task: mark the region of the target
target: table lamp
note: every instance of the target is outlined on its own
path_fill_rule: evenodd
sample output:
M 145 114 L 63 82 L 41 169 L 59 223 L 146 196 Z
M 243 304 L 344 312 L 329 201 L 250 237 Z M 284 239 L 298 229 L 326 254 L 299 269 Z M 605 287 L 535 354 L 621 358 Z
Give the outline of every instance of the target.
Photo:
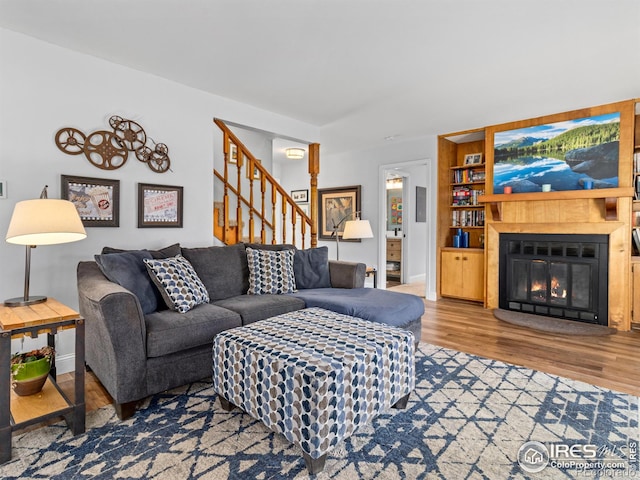
M 360 219 L 360 212 L 352 212 L 347 215 L 334 226 L 334 234 L 336 238 L 336 260 L 339 260 L 339 237 L 338 230 L 341 224 L 346 221 L 342 237 L 344 239 L 352 239 L 373 238 L 373 233 L 369 221 Z M 355 220 L 346 220 L 355 215 Z
M 30 305 L 47 301 L 47 296 L 29 296 L 29 288 L 31 249 L 39 245 L 51 245 L 77 241 L 86 238 L 86 233 L 81 220 L 74 204 L 68 200 L 54 199 L 47 199 L 47 186 L 45 186 L 39 199 L 20 201 L 15 206 L 6 236 L 6 242 L 26 246 L 24 293 L 23 297 L 17 297 L 5 300 L 4 305 L 12 307 Z

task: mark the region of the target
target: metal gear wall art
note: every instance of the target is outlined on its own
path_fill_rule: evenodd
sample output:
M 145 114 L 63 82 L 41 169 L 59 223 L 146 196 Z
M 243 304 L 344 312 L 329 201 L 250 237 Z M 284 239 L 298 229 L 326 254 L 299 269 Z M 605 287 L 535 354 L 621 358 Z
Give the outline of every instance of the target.
M 167 144 L 161 143 L 155 143 L 145 132 L 141 125 L 134 121 L 114 115 L 109 118 L 109 124 L 113 130 L 99 130 L 86 135 L 78 129 L 67 127 L 60 129 L 55 136 L 55 143 L 62 152 L 72 155 L 84 154 L 88 161 L 97 167 L 106 170 L 114 170 L 123 166 L 126 162 L 130 152 L 134 152 L 137 159 L 147 164 L 150 169 L 157 173 L 163 173 L 170 169 L 170 161 Z M 147 145 L 147 139 L 154 143 L 153 148 Z

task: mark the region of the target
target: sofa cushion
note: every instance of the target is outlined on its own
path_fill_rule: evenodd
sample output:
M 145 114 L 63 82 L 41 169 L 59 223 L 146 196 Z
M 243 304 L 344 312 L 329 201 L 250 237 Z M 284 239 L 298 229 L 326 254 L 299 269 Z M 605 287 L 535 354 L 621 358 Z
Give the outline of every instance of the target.
M 94 256 L 96 262 L 107 279 L 120 285 L 130 291 L 138 298 L 142 311 L 146 314 L 156 311 L 158 306 L 157 290 L 147 272 L 143 260 L 152 258 L 151 253 L 146 251 L 128 251 L 130 252 L 114 253 Z
M 193 266 L 198 275 L 206 287 L 211 301 L 223 299 L 245 294 L 248 288 L 248 270 L 246 253 L 244 243 L 227 246 L 215 246 L 200 248 L 182 248 L 182 254 Z
M 355 288 L 351 289 L 333 288 L 302 290 L 290 295 L 305 301 L 306 307 L 319 307 L 339 313 L 345 314 L 377 322 L 400 327 L 405 327 L 423 315 L 425 309 L 423 299 L 415 295 L 370 288 Z
M 327 288 L 331 287 L 328 256 L 328 246 L 295 251 L 294 264 L 294 272 L 296 289 Z
M 209 302 L 209 296 L 206 288 L 198 276 L 192 265 L 181 255 L 163 259 L 145 259 L 144 262 L 153 281 L 161 292 L 167 306 L 181 313 L 186 313 L 197 305 Z
M 179 243 L 174 244 L 158 250 L 152 250 L 142 249 L 142 251 L 147 251 L 151 254 L 152 258 L 164 258 L 173 257 L 181 253 L 181 248 Z M 121 249 L 105 246 L 102 250 L 101 254 L 107 254 L 129 252 L 135 250 L 127 250 Z
M 292 293 L 296 288 L 293 267 L 293 259 L 296 251 L 289 249 L 277 251 L 250 248 L 246 248 L 249 276 L 249 288 L 247 293 L 253 295 L 276 294 Z
M 301 299 L 288 295 L 248 295 L 248 294 L 222 300 L 215 302 L 215 305 L 237 312 L 242 318 L 242 324 L 244 325 L 285 313 L 301 309 L 305 307 L 305 302 Z
M 227 329 L 241 326 L 241 318 L 239 314 L 215 305 L 204 304 L 198 306 L 176 318 L 177 314 L 170 310 L 159 311 L 145 316 L 147 357 L 158 357 L 203 345 L 212 345 L 213 339 L 220 332 Z M 190 368 L 187 364 L 182 368 Z

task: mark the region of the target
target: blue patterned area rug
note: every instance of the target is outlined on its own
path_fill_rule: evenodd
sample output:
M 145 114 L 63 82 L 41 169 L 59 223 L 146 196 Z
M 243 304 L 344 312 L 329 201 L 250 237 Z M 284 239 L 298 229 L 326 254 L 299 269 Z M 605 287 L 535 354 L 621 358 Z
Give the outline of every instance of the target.
M 604 478 L 631 476 L 638 476 L 638 398 L 551 375 L 421 343 L 416 359 L 417 385 L 406 410 L 393 410 L 381 415 L 329 453 L 324 471 L 313 478 L 320 479 L 449 479 Z M 13 437 L 13 459 L 0 467 L 0 478 L 7 479 L 205 479 L 301 479 L 309 477 L 299 450 L 238 409 L 228 413 L 222 410 L 209 383 L 197 383 L 150 398 L 131 420 L 119 422 L 111 406 L 87 414 L 87 433 L 73 438 L 63 422 Z

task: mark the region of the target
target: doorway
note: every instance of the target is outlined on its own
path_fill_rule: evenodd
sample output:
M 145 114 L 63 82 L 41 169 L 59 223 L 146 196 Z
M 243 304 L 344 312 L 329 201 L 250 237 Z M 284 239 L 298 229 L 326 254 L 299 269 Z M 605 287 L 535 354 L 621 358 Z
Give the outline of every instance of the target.
M 405 230 L 403 222 L 405 211 L 405 201 L 406 196 L 405 189 L 408 183 L 408 174 L 396 170 L 391 171 L 387 171 L 385 177 L 386 199 L 385 215 L 386 217 L 386 255 L 385 259 L 386 283 L 387 288 L 405 283 L 404 276 L 405 268 L 403 268 L 403 250 L 405 234 Z
M 435 257 L 433 251 L 433 228 L 428 219 L 434 218 L 432 210 L 434 203 L 430 180 L 433 166 L 429 159 L 381 165 L 379 171 L 379 208 L 377 236 L 379 240 L 378 255 L 378 288 L 386 288 L 388 282 L 398 282 L 394 288 L 417 287 L 427 299 L 435 299 Z M 389 256 L 389 262 L 400 262 L 399 277 L 392 265 L 387 265 Z M 417 197 L 421 198 L 420 215 L 416 216 Z M 396 222 L 392 220 L 394 198 L 396 206 Z M 421 195 L 417 195 L 417 190 L 421 190 Z M 394 255 L 393 250 L 400 251 Z M 426 221 L 422 218 L 426 213 Z

